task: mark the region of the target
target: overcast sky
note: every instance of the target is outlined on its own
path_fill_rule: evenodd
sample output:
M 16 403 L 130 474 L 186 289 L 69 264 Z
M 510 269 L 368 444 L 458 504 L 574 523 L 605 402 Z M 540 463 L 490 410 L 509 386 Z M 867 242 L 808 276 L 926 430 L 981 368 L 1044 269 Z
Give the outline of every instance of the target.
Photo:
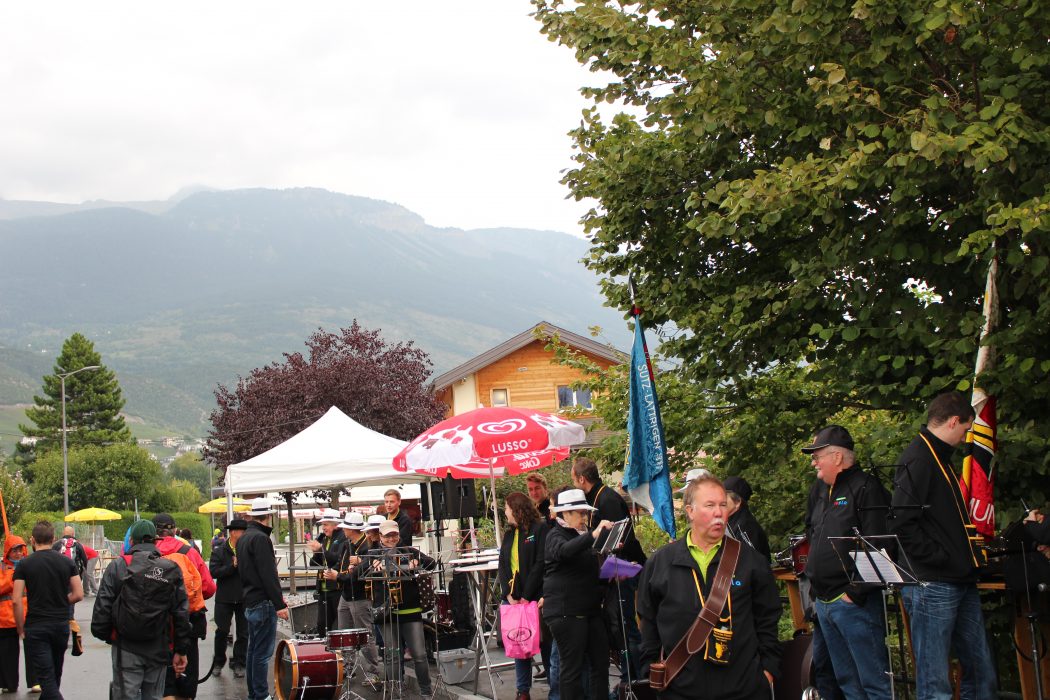
M 579 233 L 577 221 L 586 205 L 566 200 L 559 172 L 570 165 L 572 152 L 568 131 L 579 123 L 584 102 L 577 89 L 597 80 L 575 61 L 572 51 L 548 41 L 532 17 L 529 0 L 284 2 L 252 1 L 106 2 L 12 0 L 0 4 L 0 198 L 56 201 L 165 199 L 189 184 L 220 188 L 312 186 L 400 203 L 435 225 L 468 228 L 515 226 Z

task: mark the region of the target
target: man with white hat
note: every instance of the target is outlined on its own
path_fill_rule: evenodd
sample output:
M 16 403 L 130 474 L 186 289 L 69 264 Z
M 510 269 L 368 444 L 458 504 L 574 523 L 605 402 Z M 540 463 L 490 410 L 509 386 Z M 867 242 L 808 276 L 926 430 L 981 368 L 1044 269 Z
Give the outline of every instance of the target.
M 324 569 L 317 574 L 316 593 L 315 597 L 319 600 L 317 622 L 318 634 L 322 636 L 335 626 L 340 596 L 339 585 L 335 582 L 336 568 L 341 558 L 346 539 L 339 525 L 343 521 L 338 511 L 330 508 L 324 510 L 318 522 L 322 528 L 322 533 L 305 544 L 313 553 L 310 564 Z
M 266 498 L 257 498 L 252 501 L 250 510 L 241 516 L 249 522 L 237 545 L 238 567 L 244 593 L 245 617 L 248 623 L 249 639 L 246 654 L 246 677 L 249 700 L 267 700 L 269 696 L 268 664 L 275 651 L 277 618 L 289 619 L 288 607 L 283 598 L 271 535 L 270 518 L 273 511 Z
M 350 510 L 344 518 L 340 526 L 346 538 L 337 572 L 333 572 L 333 577 L 341 590 L 341 597 L 338 604 L 338 624 L 340 629 L 371 629 L 374 623 L 371 600 L 367 597 L 365 582 L 354 574 L 371 548 L 368 538 L 364 534 L 366 524 L 362 514 Z M 362 651 L 363 657 L 364 679 L 374 690 L 378 689 L 379 681 L 377 673 L 379 666 L 379 655 L 374 641 L 371 636 Z

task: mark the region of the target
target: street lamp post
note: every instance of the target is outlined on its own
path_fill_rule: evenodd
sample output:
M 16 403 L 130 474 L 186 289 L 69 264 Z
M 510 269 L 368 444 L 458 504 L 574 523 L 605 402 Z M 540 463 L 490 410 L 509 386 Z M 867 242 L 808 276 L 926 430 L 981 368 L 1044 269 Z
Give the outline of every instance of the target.
M 68 457 L 66 427 L 66 407 L 65 380 L 69 377 L 82 371 L 100 369 L 102 366 L 86 366 L 70 372 L 56 373 L 60 380 L 61 388 L 62 449 L 63 457 L 64 493 L 64 512 L 67 516 L 70 511 L 69 505 L 68 482 Z

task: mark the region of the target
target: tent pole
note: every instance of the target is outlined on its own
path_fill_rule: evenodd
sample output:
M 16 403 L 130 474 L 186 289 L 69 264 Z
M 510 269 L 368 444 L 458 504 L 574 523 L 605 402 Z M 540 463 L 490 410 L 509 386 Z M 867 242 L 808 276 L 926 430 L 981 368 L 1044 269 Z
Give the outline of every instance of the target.
M 296 594 L 296 575 L 294 567 L 295 559 L 295 540 L 294 523 L 293 500 L 293 495 L 290 491 L 284 493 L 288 513 L 289 539 L 289 590 L 291 594 Z
M 499 548 L 501 544 L 501 536 L 499 519 L 498 514 L 498 500 L 496 496 L 494 473 L 494 458 L 489 458 L 490 484 L 494 522 L 494 530 L 496 547 Z

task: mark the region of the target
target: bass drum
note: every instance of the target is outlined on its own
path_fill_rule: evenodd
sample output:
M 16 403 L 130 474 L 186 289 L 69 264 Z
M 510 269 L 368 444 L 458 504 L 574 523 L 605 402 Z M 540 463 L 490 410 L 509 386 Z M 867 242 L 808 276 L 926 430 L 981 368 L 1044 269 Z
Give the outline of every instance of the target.
M 278 641 L 274 666 L 274 675 L 276 692 L 278 700 L 331 700 L 337 697 L 343 682 L 343 662 L 341 656 L 326 649 L 326 639 L 292 639 Z
M 801 700 L 805 698 L 813 697 L 814 675 L 812 661 L 812 634 L 799 634 L 791 640 L 781 641 L 782 652 L 780 677 L 775 680 L 774 687 L 775 700 Z

